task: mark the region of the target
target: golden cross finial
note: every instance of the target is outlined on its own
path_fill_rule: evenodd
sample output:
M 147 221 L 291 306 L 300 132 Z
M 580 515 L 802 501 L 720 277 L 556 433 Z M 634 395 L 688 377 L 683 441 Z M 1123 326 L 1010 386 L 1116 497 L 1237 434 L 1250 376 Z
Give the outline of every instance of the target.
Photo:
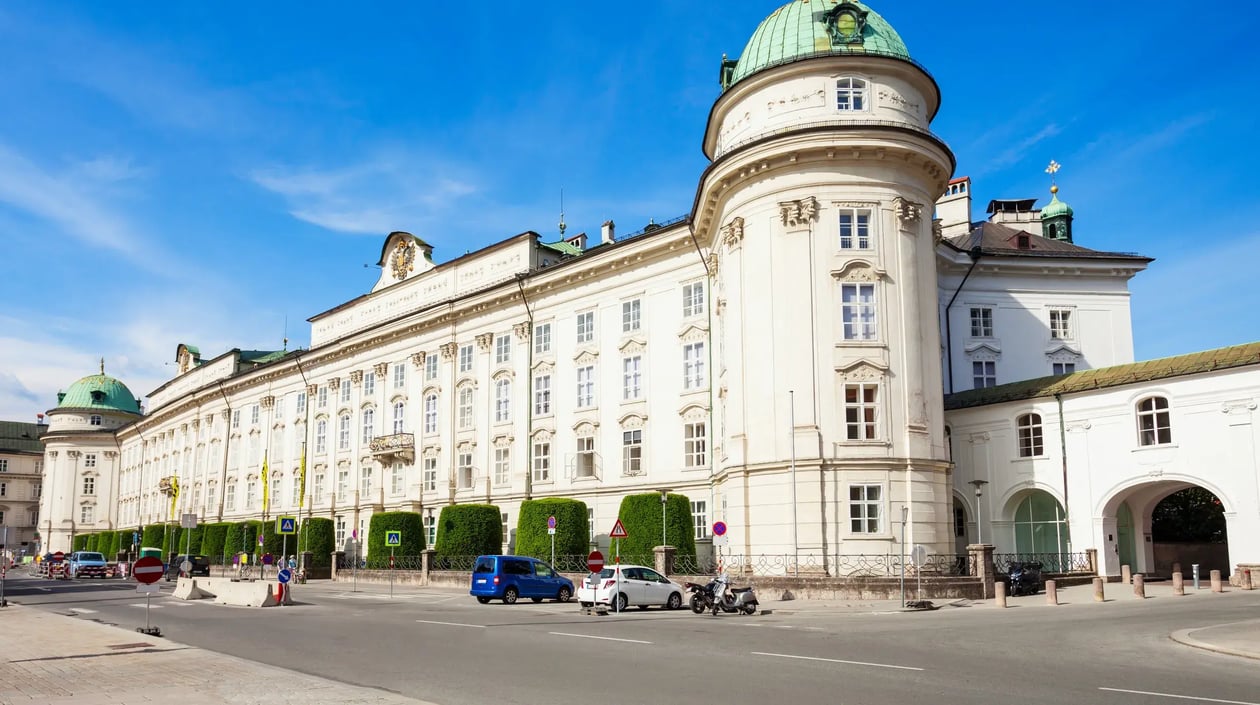
M 1061 168 L 1061 164 L 1054 160 L 1051 160 L 1050 164 L 1044 171 L 1052 177 L 1052 183 L 1051 192 L 1056 194 L 1058 189 L 1055 176 Z

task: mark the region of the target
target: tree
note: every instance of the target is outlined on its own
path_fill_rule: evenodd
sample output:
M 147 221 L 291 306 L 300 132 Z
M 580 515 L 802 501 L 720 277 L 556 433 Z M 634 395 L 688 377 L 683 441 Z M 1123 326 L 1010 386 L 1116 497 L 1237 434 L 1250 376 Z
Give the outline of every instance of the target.
M 1152 539 L 1157 542 L 1223 543 L 1227 541 L 1225 520 L 1221 502 L 1214 494 L 1200 487 L 1191 487 L 1172 494 L 1157 504 L 1152 513 Z

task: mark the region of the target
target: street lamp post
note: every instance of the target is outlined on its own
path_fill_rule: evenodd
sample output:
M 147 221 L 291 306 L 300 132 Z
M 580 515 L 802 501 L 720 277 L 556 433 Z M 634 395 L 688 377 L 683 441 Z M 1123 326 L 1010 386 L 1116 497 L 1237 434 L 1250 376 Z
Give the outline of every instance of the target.
M 988 483 L 988 481 L 976 479 L 969 482 L 975 489 L 976 505 L 977 544 L 982 544 L 982 516 L 981 509 L 982 487 Z
M 667 545 L 666 526 L 667 528 L 666 507 L 668 499 L 668 489 L 661 489 L 660 491 L 662 511 L 662 540 L 661 545 L 663 546 Z

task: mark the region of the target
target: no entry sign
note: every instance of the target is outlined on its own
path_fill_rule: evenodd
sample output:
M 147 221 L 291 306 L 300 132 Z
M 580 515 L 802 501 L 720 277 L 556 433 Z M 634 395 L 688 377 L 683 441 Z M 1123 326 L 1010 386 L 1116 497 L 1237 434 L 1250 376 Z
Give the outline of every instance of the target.
M 587 567 L 590 572 L 595 573 L 602 571 L 605 565 L 602 553 L 596 550 L 591 552 L 588 557 Z
M 164 572 L 164 566 L 162 560 L 151 556 L 142 558 L 136 561 L 133 570 L 136 580 L 141 583 L 150 584 L 157 582 L 162 576 Z

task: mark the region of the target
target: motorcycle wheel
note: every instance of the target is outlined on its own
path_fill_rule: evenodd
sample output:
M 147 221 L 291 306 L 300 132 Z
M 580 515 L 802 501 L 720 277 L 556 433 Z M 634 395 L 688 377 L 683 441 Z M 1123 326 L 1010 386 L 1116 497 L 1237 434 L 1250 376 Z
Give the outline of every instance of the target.
M 756 612 L 757 606 L 749 604 L 751 605 L 746 605 L 742 608 L 743 614 L 748 615 L 752 615 Z
M 689 605 L 693 612 L 697 614 L 702 614 L 705 610 L 704 602 L 699 595 L 693 595 L 690 599 Z

